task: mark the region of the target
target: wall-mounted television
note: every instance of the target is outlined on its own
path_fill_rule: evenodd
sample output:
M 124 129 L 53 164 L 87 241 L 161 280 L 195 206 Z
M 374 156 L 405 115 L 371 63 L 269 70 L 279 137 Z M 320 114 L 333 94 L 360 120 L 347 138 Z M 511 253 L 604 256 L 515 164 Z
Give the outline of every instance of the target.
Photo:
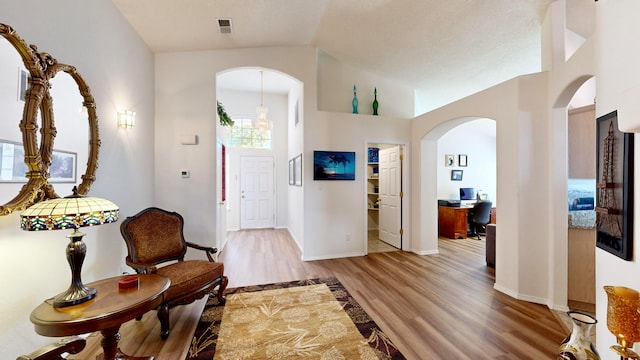
M 313 163 L 314 167 L 314 180 L 355 180 L 355 171 L 356 167 L 355 162 L 355 152 L 329 151 L 314 151 Z
M 466 188 L 460 188 L 459 191 L 460 196 L 460 200 L 476 200 L 476 193 L 474 188 L 470 188 L 468 187 Z

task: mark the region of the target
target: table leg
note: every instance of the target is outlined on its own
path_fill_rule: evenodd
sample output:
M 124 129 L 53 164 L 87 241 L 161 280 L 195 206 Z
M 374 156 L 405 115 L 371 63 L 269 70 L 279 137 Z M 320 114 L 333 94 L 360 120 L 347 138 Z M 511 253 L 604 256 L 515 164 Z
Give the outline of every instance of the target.
M 115 360 L 118 352 L 118 343 L 120 339 L 119 325 L 114 327 L 105 329 L 101 331 L 103 337 L 101 343 L 103 349 L 104 355 L 104 360 Z
M 135 357 L 124 354 L 118 347 L 118 343 L 121 337 L 119 330 L 119 325 L 114 327 L 102 330 L 101 332 L 103 337 L 101 341 L 102 348 L 104 353 L 101 359 L 108 360 L 154 360 L 154 356 L 140 357 Z

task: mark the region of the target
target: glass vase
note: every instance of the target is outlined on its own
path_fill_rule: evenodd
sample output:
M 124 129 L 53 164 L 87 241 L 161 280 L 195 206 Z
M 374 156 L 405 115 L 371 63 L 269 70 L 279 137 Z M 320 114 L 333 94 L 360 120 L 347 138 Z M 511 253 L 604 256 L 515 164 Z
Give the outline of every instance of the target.
M 632 350 L 634 343 L 640 341 L 640 315 L 639 311 L 640 305 L 640 292 L 623 286 L 603 286 L 607 296 L 607 327 L 617 340 L 617 344 L 610 347 L 614 352 L 624 359 L 640 359 L 640 357 L 636 352 Z
M 356 96 L 356 85 L 354 85 L 353 92 L 354 95 L 352 101 L 352 110 L 353 114 L 358 114 L 358 100 Z
M 374 100 L 372 105 L 373 109 L 373 115 L 378 115 L 378 108 L 379 106 L 377 98 L 377 88 L 374 88 Z
M 556 359 L 569 360 L 599 360 L 600 356 L 591 340 L 591 329 L 593 325 L 597 323 L 596 319 L 590 315 L 576 311 L 568 311 L 567 314 L 572 322 L 572 332 L 561 342 Z

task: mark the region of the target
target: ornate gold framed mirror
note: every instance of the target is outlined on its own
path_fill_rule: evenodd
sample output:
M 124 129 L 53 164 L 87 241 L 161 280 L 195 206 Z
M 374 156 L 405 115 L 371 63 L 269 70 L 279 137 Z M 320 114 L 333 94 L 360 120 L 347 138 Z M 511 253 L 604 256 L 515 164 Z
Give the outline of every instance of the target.
M 8 201 L 0 206 L 0 215 L 5 215 L 17 210 L 21 210 L 38 201 L 43 195 L 42 188 L 45 180 L 42 161 L 38 147 L 37 133 L 38 127 L 38 112 L 43 100 L 47 85 L 44 72 L 39 56 L 34 48 L 27 45 L 25 41 L 17 35 L 14 29 L 7 25 L 0 23 L 0 35 L 13 46 L 20 56 L 22 63 L 28 74 L 27 88 L 24 92 L 24 104 L 19 127 L 22 133 L 22 147 L 24 154 L 24 162 L 27 166 L 26 177 L 26 183 L 20 189 L 15 197 L 0 198 L 0 204 L 4 201 Z
M 67 132 L 75 132 L 70 135 L 74 137 L 77 143 L 77 136 L 83 136 L 83 140 L 78 143 L 85 143 L 84 139 L 88 136 L 88 154 L 79 158 L 86 159 L 86 165 L 85 173 L 81 176 L 82 180 L 77 186 L 77 192 L 81 195 L 86 195 L 95 179 L 95 175 L 98 165 L 98 157 L 100 144 L 98 120 L 95 101 L 88 86 L 83 78 L 77 71 L 75 67 L 64 64 L 56 63 L 46 68 L 46 77 L 51 83 L 62 75 L 69 75 L 77 87 L 81 101 L 82 112 L 88 119 L 87 136 L 77 129 L 83 129 L 82 124 L 75 123 L 67 124 Z M 56 105 L 59 99 L 51 96 L 53 88 L 45 95 L 51 99 L 42 103 L 42 114 L 46 113 L 50 123 L 45 123 L 43 116 L 43 129 L 48 128 L 52 129 L 53 136 L 43 136 L 41 151 L 44 175 L 48 182 L 45 188 L 46 198 L 55 198 L 60 197 L 55 191 L 51 183 L 53 158 L 55 153 L 53 143 L 48 143 L 49 139 L 54 140 L 59 134 L 58 130 L 62 125 L 55 123 Z M 68 115 L 64 118 L 67 122 Z
M 18 210 L 22 210 L 39 201 L 59 197 L 51 183 L 51 168 L 56 152 L 54 143 L 58 134 L 54 117 L 54 102 L 61 99 L 54 99 L 51 94 L 52 79 L 63 73 L 70 76 L 77 86 L 79 94 L 83 114 L 87 117 L 88 123 L 86 134 L 78 134 L 74 131 L 73 136 L 83 136 L 82 140 L 66 141 L 81 144 L 88 138 L 88 153 L 82 159 L 86 160 L 86 169 L 78 186 L 78 194 L 87 194 L 94 180 L 97 168 L 100 142 L 95 101 L 86 82 L 73 66 L 58 63 L 50 54 L 38 51 L 36 46 L 27 44 L 10 26 L 0 23 L 0 34 L 16 52 L 20 68 L 25 75 L 16 76 L 18 89 L 16 101 L 24 103 L 19 124 L 21 138 L 9 139 L 0 139 L 0 195 L 0 203 L 7 202 L 0 206 L 0 215 L 6 215 Z M 0 106 L 7 103 L 17 106 L 9 101 L 4 104 L 1 97 L 5 95 L 0 87 Z M 3 176 L 19 179 L 3 181 Z M 23 157 L 25 167 L 18 161 Z M 9 165 L 9 170 L 5 169 L 5 163 Z M 23 82 L 25 89 L 19 89 Z M 14 67 L 3 63 L 0 61 L 2 65 Z M 21 182 L 23 186 L 17 190 Z M 74 169 L 74 183 L 76 182 Z M 14 196 L 16 189 L 18 194 Z M 13 82 L 9 79 L 7 83 Z

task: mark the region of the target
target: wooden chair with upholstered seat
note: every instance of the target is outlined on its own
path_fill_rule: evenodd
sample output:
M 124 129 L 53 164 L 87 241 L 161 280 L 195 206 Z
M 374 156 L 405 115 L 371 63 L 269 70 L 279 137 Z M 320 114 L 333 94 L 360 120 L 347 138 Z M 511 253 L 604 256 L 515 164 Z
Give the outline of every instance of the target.
M 170 286 L 164 295 L 164 300 L 157 310 L 157 315 L 161 325 L 161 336 L 166 339 L 170 333 L 169 309 L 174 306 L 187 304 L 201 298 L 218 287 L 217 298 L 220 303 L 224 303 L 225 299 L 223 293 L 229 281 L 224 274 L 224 263 L 216 262 L 213 257 L 218 249 L 198 245 L 186 241 L 183 234 L 184 220 L 180 214 L 153 207 L 141 211 L 137 214 L 126 218 L 121 224 L 120 229 L 128 248 L 127 265 L 131 266 L 137 273 L 154 273 L 168 277 L 171 281 Z M 209 260 L 184 260 L 187 248 L 191 248 L 204 251 Z M 171 263 L 163 266 L 157 265 Z
M 71 336 L 58 339 L 57 341 L 45 345 L 27 355 L 22 355 L 17 358 L 17 360 L 63 360 L 67 358 L 62 356 L 68 354 L 77 354 L 84 349 L 86 345 L 86 341 L 84 338 L 77 336 Z

